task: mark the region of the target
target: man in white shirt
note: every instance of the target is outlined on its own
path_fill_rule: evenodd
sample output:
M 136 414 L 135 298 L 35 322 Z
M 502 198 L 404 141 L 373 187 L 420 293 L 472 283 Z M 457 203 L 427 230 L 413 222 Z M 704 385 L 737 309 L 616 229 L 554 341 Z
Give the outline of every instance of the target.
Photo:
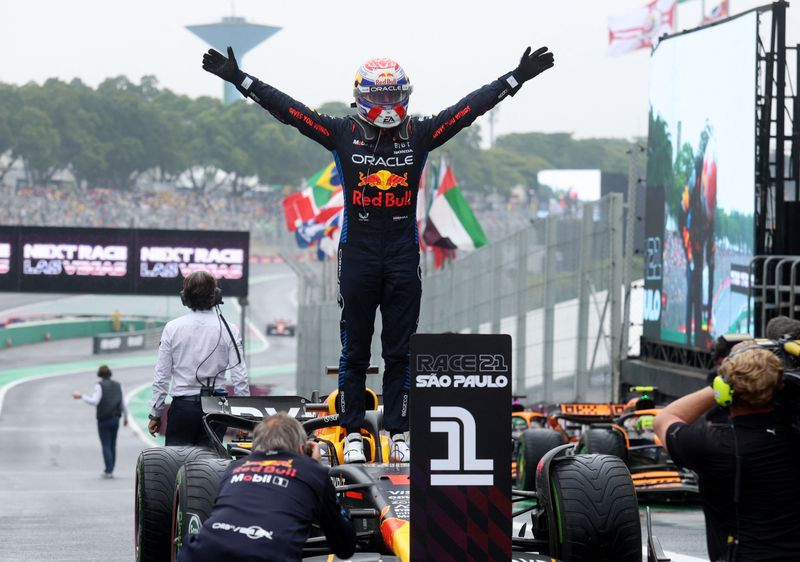
M 122 416 L 124 425 L 128 424 L 127 418 L 128 413 L 121 384 L 111 380 L 111 371 L 109 367 L 101 364 L 96 375 L 102 379 L 97 383 L 91 396 L 87 396 L 77 391 L 72 393 L 73 398 L 82 400 L 88 404 L 96 407 L 96 414 L 99 436 L 101 443 L 105 467 L 102 478 L 113 478 L 113 473 L 116 457 L 116 442 L 120 418 Z
M 225 393 L 225 372 L 230 369 L 235 395 L 249 397 L 249 385 L 240 335 L 236 327 L 228 325 L 215 307 L 222 303 L 222 294 L 213 276 L 205 271 L 195 271 L 183 280 L 182 303 L 192 311 L 169 322 L 163 329 L 153 384 L 152 402 L 148 428 L 153 436 L 160 428 L 164 402 L 171 384 L 172 402 L 168 411 L 165 445 L 185 445 L 210 446 L 210 441 L 203 428 L 203 415 L 200 401 L 201 391 L 207 395 Z

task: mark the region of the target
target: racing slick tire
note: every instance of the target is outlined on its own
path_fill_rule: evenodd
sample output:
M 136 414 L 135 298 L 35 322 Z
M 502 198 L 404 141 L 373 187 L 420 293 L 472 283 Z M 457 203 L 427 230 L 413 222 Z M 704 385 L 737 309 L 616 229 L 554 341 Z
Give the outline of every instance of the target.
M 176 561 L 178 552 L 182 545 L 184 537 L 189 533 L 196 534 L 201 526 L 210 515 L 217 495 L 222 477 L 230 463 L 230 459 L 206 458 L 185 463 L 179 470 L 176 477 L 172 516 L 172 562 Z
M 520 489 L 532 491 L 536 489 L 536 470 L 540 460 L 549 451 L 565 443 L 562 434 L 552 429 L 536 428 L 523 431 L 519 438 L 519 445 L 517 457 L 517 485 Z
M 143 450 L 138 458 L 136 468 L 134 522 L 135 558 L 136 562 L 165 562 L 170 560 L 171 519 L 176 475 L 181 466 L 186 462 L 204 458 L 214 458 L 218 455 L 209 449 L 197 447 L 174 447 L 154 447 Z
M 628 452 L 624 436 L 621 432 L 609 427 L 591 427 L 582 436 L 578 448 L 578 453 L 609 455 L 613 455 L 627 462 Z
M 550 480 L 558 528 L 559 550 L 556 557 L 567 562 L 642 562 L 642 539 L 637 498 L 629 470 L 620 458 L 608 455 L 575 455 L 559 463 L 554 463 Z

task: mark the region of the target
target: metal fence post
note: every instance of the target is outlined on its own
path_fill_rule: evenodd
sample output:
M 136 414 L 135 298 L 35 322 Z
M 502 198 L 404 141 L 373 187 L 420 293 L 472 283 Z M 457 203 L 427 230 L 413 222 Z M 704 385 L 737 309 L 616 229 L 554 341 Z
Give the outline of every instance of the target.
M 527 321 L 528 267 L 528 253 L 527 248 L 528 230 L 521 230 L 517 237 L 517 291 L 516 314 L 517 318 L 516 337 L 517 358 L 516 373 L 516 392 L 520 393 L 524 391 L 526 378 Z
M 501 301 L 502 283 L 501 270 L 502 244 L 493 244 L 491 249 L 492 253 L 492 298 L 491 333 L 500 334 L 501 308 Z
M 632 262 L 635 251 L 635 234 L 637 207 L 637 190 L 639 182 L 637 171 L 637 160 L 638 154 L 643 148 L 636 143 L 629 151 L 628 182 L 627 201 L 626 212 L 627 212 L 623 275 L 623 289 L 625 297 L 623 306 L 621 342 L 620 354 L 622 359 L 628 356 L 629 345 L 631 292 Z
M 583 207 L 582 227 L 580 236 L 578 280 L 579 285 L 576 368 L 575 391 L 575 399 L 579 401 L 586 400 L 588 381 L 590 374 L 588 369 L 589 323 L 590 299 L 591 294 L 588 279 L 587 279 L 593 259 L 593 217 L 596 203 L 586 203 Z
M 481 277 L 479 255 L 472 254 L 469 258 L 471 262 L 470 267 L 471 279 L 470 302 L 470 310 L 468 311 L 469 319 L 469 325 L 472 334 L 476 334 L 480 332 L 480 285 L 479 280 Z
M 544 324 L 543 369 L 543 400 L 550 402 L 553 398 L 554 340 L 555 316 L 554 312 L 555 304 L 555 292 L 556 246 L 555 242 L 557 222 L 549 215 L 546 219 L 545 250 L 544 293 Z
M 609 291 L 610 317 L 610 353 L 612 393 L 611 399 L 616 402 L 619 400 L 621 340 L 621 312 L 620 299 L 622 287 L 622 270 L 624 264 L 622 226 L 623 213 L 622 212 L 623 202 L 621 194 L 614 193 L 609 195 L 609 222 L 611 271 Z

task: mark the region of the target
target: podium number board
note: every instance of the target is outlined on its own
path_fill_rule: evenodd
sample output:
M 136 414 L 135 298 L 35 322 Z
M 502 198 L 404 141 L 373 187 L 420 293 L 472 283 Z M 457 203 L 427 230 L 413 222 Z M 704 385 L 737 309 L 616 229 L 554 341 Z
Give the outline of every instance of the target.
M 511 557 L 511 444 L 510 429 L 511 407 L 511 337 L 505 335 L 418 334 L 411 337 L 411 371 L 410 424 L 413 453 L 411 463 L 411 551 L 414 562 L 483 560 L 507 562 Z

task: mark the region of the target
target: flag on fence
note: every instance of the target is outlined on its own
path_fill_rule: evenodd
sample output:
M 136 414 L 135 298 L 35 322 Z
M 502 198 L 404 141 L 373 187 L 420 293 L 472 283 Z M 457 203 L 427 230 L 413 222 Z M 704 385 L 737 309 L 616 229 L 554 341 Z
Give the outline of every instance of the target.
M 672 32 L 675 20 L 676 8 L 676 0 L 653 0 L 646 5 L 622 16 L 610 16 L 608 20 L 609 34 L 608 55 L 616 56 L 628 53 L 643 48 L 650 48 L 656 45 L 659 37 Z
M 318 209 L 310 219 L 297 224 L 295 232 L 296 242 L 300 248 L 309 248 L 316 244 L 318 259 L 323 260 L 327 257 L 332 257 L 336 255 L 342 219 L 344 204 L 343 192 L 340 188 L 333 192 L 331 197 L 325 205 Z
M 464 197 L 458 185 L 451 168 L 443 161 L 440 170 L 440 177 L 439 184 L 428 214 L 427 221 L 423 235 L 424 242 L 430 246 L 435 246 L 450 249 L 462 249 L 471 250 L 487 244 L 486 236 Z
M 312 189 L 315 205 L 320 208 L 327 203 L 337 190 L 341 190 L 342 186 L 337 167 L 335 166 L 335 162 L 332 162 L 309 178 L 308 182 Z
M 282 201 L 287 228 L 290 232 L 294 232 L 298 225 L 314 219 L 317 212 L 313 200 L 313 196 L 310 189 L 298 192 L 287 195 Z
M 725 18 L 730 15 L 729 4 L 729 0 L 723 0 L 718 4 L 714 5 L 710 10 L 703 14 L 703 19 L 702 23 L 705 24 L 711 23 Z

